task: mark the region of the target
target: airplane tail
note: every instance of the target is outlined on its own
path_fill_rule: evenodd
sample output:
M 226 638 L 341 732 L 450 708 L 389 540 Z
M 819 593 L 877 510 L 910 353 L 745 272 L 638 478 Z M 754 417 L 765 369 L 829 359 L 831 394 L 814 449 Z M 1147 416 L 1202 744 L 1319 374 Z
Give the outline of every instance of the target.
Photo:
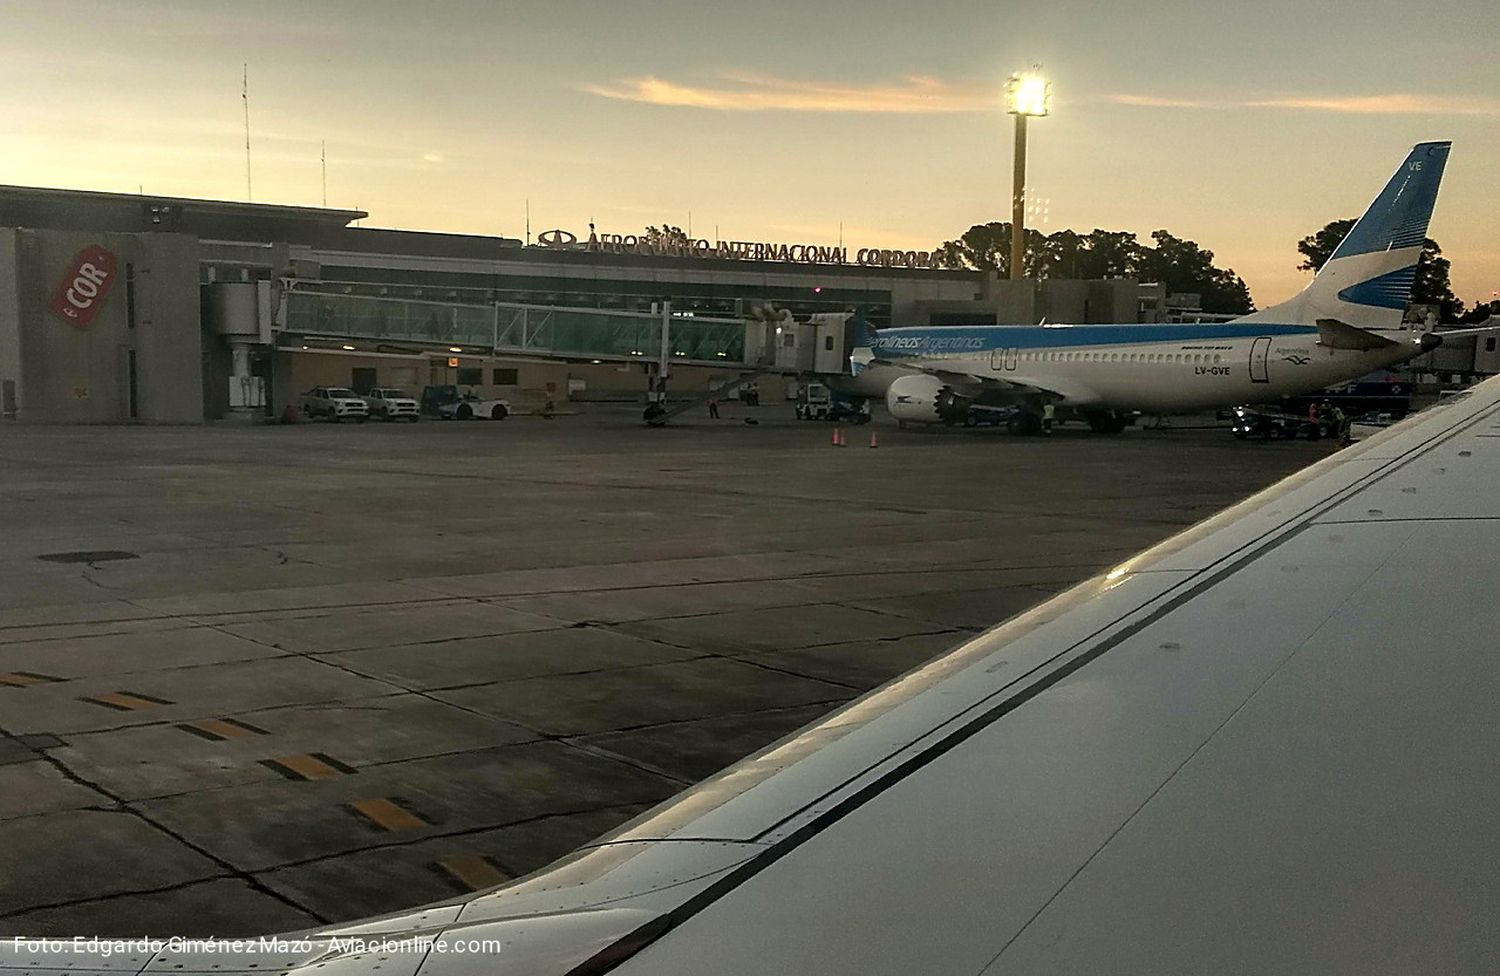
M 1321 320 L 1333 320 L 1367 330 L 1394 330 L 1401 325 L 1451 144 L 1446 141 L 1417 144 L 1373 203 L 1302 292 L 1286 302 L 1251 314 L 1237 321 L 1314 326 Z
M 855 312 L 854 335 L 850 360 L 850 376 L 858 376 L 873 358 L 873 349 L 876 339 L 875 330 L 867 324 L 862 308 Z

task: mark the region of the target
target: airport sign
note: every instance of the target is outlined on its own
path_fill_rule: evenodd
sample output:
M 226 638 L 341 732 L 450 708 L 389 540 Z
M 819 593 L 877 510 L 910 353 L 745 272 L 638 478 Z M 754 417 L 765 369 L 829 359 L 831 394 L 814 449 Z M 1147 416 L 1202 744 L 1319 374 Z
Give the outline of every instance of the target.
M 118 261 L 113 253 L 98 245 L 90 245 L 76 255 L 60 280 L 49 303 L 49 311 L 71 324 L 81 328 L 88 327 L 111 290 L 117 273 Z
M 850 260 L 850 248 L 841 246 L 734 241 L 712 241 L 700 238 L 590 233 L 586 241 L 571 232 L 560 228 L 543 232 L 537 236 L 540 247 L 610 253 L 824 265 L 851 265 L 899 268 L 947 268 L 942 252 L 875 248 L 857 248 Z

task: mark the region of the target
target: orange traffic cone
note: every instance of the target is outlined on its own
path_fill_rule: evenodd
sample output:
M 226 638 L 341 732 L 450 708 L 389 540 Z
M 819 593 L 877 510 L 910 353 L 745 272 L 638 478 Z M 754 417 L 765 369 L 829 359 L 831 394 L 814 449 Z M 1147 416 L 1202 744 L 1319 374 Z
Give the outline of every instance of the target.
M 878 447 L 877 436 L 873 430 L 871 433 L 869 447 L 873 449 Z
M 837 447 L 840 446 L 840 428 L 835 427 L 832 434 L 831 446 Z

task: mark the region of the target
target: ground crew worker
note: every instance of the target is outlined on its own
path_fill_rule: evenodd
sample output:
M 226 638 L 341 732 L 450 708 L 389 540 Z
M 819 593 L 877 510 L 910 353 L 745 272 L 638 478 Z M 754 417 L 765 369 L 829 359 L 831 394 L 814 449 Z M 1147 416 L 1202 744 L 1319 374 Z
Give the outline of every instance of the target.
M 709 398 L 708 403 L 708 408 L 710 419 L 720 419 L 719 406 L 719 402 L 716 394 Z
M 1042 423 L 1043 434 L 1046 436 L 1051 436 L 1055 417 L 1055 405 L 1049 401 L 1043 406 Z
M 1346 446 L 1351 443 L 1350 430 L 1351 425 L 1343 411 L 1338 406 L 1332 406 L 1330 413 L 1331 422 L 1337 434 L 1341 446 Z

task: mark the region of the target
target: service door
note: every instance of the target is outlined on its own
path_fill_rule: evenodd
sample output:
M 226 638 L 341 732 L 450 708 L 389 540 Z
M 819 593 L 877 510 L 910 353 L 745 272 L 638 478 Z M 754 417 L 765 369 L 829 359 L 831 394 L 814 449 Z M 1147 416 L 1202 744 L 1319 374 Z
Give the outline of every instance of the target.
M 1017 369 L 1018 363 L 1018 347 L 1012 347 L 1006 350 L 1005 367 L 1008 371 Z
M 1253 341 L 1250 353 L 1250 364 L 1249 369 L 1251 381 L 1257 383 L 1269 383 L 1268 360 L 1269 349 L 1272 341 L 1271 337 L 1259 337 Z
M 998 348 L 991 351 L 991 367 L 993 371 L 1012 370 L 1017 369 L 1018 351 L 1017 348 Z

